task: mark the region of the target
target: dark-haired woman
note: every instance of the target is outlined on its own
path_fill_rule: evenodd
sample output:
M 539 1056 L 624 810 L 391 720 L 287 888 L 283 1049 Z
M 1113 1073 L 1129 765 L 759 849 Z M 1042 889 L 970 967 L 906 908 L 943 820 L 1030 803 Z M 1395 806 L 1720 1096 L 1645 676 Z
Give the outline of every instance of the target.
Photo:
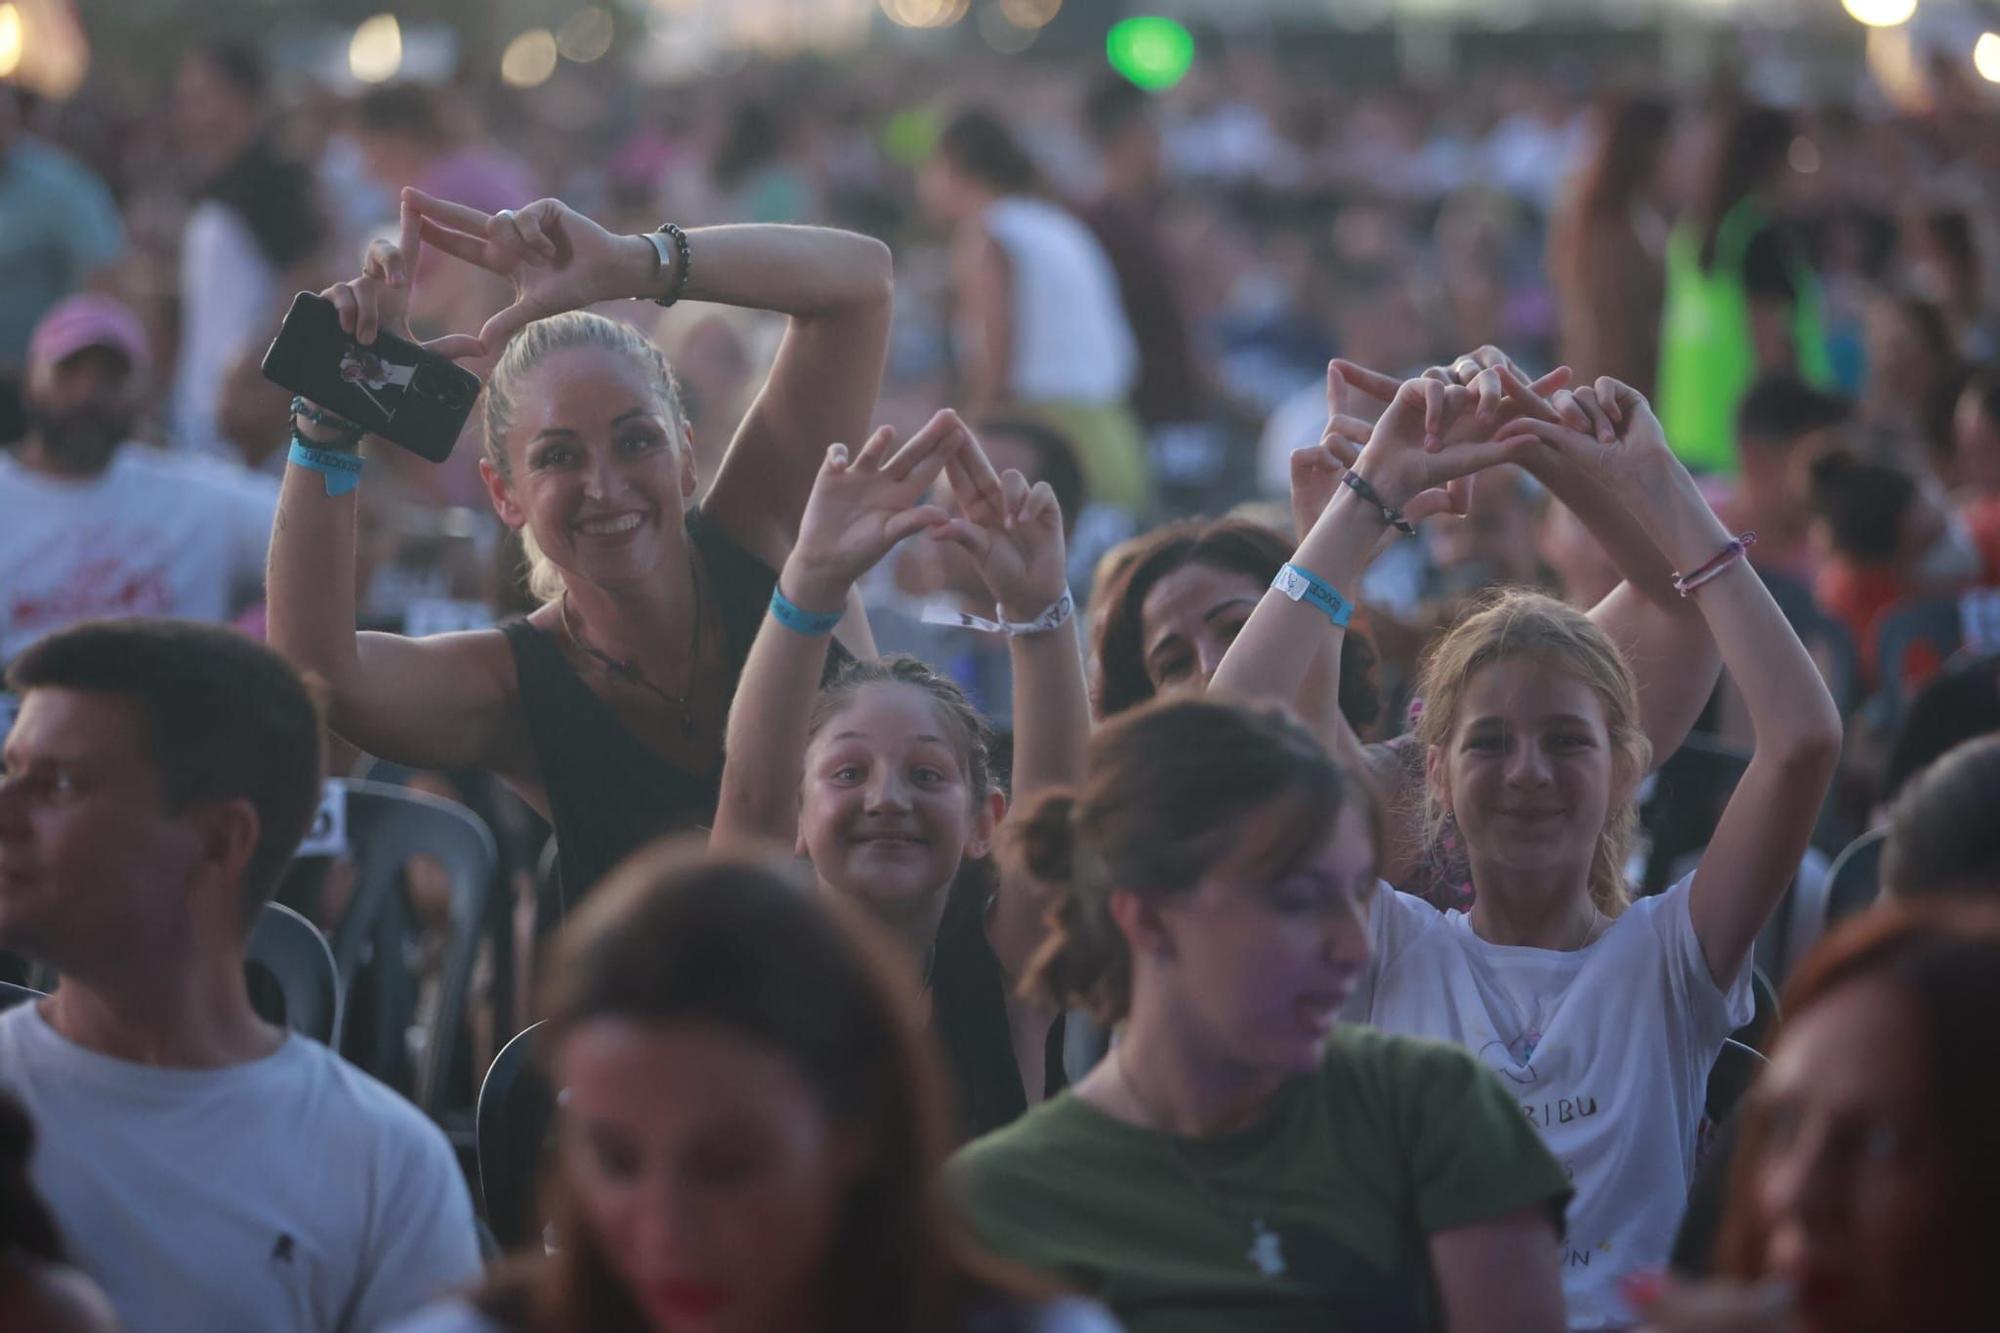
M 1195 1330 L 1559 1330 L 1563 1320 L 1556 1247 L 1569 1184 L 1499 1080 L 1464 1051 L 1337 1024 L 1340 1008 L 1369 965 L 1369 908 L 1376 891 L 1376 822 L 1363 794 L 1303 726 L 1280 715 L 1197 698 L 1172 698 L 1131 710 L 1098 729 L 1080 787 L 1047 793 L 1022 813 L 1010 833 L 1024 862 L 1058 894 L 1057 929 L 1030 980 L 1051 996 L 1127 1026 L 1116 1050 L 1075 1088 L 962 1152 L 952 1165 L 975 1226 L 992 1248 L 1098 1295 L 1137 1333 Z
M 1066 210 L 1042 196 L 1039 172 L 1007 126 L 989 112 L 967 109 L 946 124 L 918 182 L 926 211 L 953 229 L 954 321 L 967 415 L 981 415 L 1003 404 L 1029 407 L 1052 418 L 1076 442 L 1084 465 L 1090 501 L 1138 512 L 1148 501 L 1147 465 L 1139 429 L 1126 401 L 1138 372 L 1138 350 L 1121 301 L 1115 269 L 1090 230 Z
M 2000 1245 L 2000 1158 L 1992 1128 L 2000 1113 L 2000 1062 L 1992 1058 L 1991 1016 L 2000 1003 L 2000 917 L 1989 905 L 1914 904 L 1867 914 L 1826 940 L 1801 966 L 1784 995 L 1785 1027 L 1748 1105 L 1717 1256 L 1726 1281 L 1659 1290 L 1643 1284 L 1649 1327 L 1661 1333 L 1744 1333 L 1772 1329 L 1865 1333 L 1894 1329 L 1973 1333 L 1996 1324 L 1991 1262 Z
M 1693 470 L 1733 474 L 1736 468 L 1735 413 L 1743 395 L 1760 373 L 1793 369 L 1816 385 L 1830 386 L 1832 373 L 1822 316 L 1820 280 L 1774 217 L 1796 132 L 1791 116 L 1773 108 L 1750 105 L 1735 110 L 1721 126 L 1693 207 L 1669 237 L 1658 393 L 1659 413 L 1678 456 Z
M 557 1250 L 504 1271 L 468 1301 L 436 1308 L 403 1325 L 403 1333 L 835 1333 L 1116 1333 L 1104 1313 L 1015 1274 L 971 1248 L 933 1186 L 949 1134 L 939 1079 L 917 1029 L 917 1005 L 888 945 L 843 905 L 759 861 L 698 861 L 669 845 L 639 854 L 614 873 L 568 931 L 544 1001 L 539 1055 L 564 1097 L 556 1135 Z

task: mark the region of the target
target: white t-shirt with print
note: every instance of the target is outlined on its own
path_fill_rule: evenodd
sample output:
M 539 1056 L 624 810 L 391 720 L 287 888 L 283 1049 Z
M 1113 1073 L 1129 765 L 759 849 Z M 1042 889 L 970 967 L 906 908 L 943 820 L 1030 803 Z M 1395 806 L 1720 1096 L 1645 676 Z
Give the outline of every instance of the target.
M 1505 1080 L 1575 1184 L 1562 1251 L 1564 1288 L 1572 1329 L 1618 1327 L 1636 1321 L 1619 1296 L 1619 1278 L 1665 1265 L 1692 1179 L 1707 1078 L 1724 1039 L 1753 1016 L 1749 959 L 1726 993 L 1715 984 L 1695 934 L 1688 906 L 1692 874 L 1659 895 L 1637 900 L 1585 949 L 1567 952 L 1490 944 L 1475 935 L 1464 912 L 1442 913 L 1422 900 L 1381 886 L 1373 915 L 1374 955 L 1367 979 L 1350 1002 L 1348 1016 L 1392 1033 L 1448 1040 L 1467 1047 Z
M 104 1056 L 61 1037 L 31 1003 L 0 1013 L 0 1084 L 25 1103 L 37 1130 L 30 1177 L 52 1212 L 73 1261 L 107 1293 L 129 1333 L 367 1333 L 477 1279 L 480 1261 L 469 1193 L 448 1140 L 410 1104 L 317 1043 L 293 1034 L 269 1057 L 219 1069 L 161 1069 Z
M 102 473 L 87 479 L 56 478 L 35 472 L 0 454 L 0 662 L 11 660 L 38 638 L 72 623 L 94 617 L 152 615 L 220 622 L 229 619 L 237 601 L 260 586 L 278 494 L 275 480 L 216 460 L 163 453 L 130 442 L 120 447 Z

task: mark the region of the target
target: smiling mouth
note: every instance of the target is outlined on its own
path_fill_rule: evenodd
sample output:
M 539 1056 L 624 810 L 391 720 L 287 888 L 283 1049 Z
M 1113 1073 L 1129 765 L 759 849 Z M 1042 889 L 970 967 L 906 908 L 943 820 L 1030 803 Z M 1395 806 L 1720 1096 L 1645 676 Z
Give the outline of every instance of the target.
M 858 846 L 881 845 L 896 847 L 914 847 L 926 845 L 926 840 L 914 834 L 869 834 L 856 837 L 853 841 Z
M 587 520 L 577 525 L 579 531 L 585 534 L 595 536 L 612 536 L 631 531 L 640 526 L 644 517 L 636 512 L 612 517 Z

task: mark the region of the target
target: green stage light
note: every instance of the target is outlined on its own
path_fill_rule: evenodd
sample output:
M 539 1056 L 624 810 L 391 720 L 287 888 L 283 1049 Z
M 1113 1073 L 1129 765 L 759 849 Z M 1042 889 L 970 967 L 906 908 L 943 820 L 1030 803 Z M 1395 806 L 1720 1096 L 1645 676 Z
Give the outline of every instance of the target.
M 1114 70 L 1142 89 L 1156 93 L 1173 87 L 1186 75 L 1193 63 L 1195 42 L 1191 32 L 1180 23 L 1165 17 L 1145 16 L 1125 19 L 1110 28 L 1106 40 L 1107 59 Z

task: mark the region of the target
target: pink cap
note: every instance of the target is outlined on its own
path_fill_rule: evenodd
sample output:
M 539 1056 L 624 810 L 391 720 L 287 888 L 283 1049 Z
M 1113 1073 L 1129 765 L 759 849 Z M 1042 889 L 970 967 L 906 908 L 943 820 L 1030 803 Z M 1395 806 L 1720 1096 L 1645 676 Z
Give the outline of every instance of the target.
M 48 310 L 34 328 L 29 344 L 28 363 L 31 368 L 52 367 L 87 348 L 102 347 L 121 353 L 142 377 L 148 366 L 147 334 L 137 315 L 126 304 L 102 294 L 78 294 L 62 300 Z

